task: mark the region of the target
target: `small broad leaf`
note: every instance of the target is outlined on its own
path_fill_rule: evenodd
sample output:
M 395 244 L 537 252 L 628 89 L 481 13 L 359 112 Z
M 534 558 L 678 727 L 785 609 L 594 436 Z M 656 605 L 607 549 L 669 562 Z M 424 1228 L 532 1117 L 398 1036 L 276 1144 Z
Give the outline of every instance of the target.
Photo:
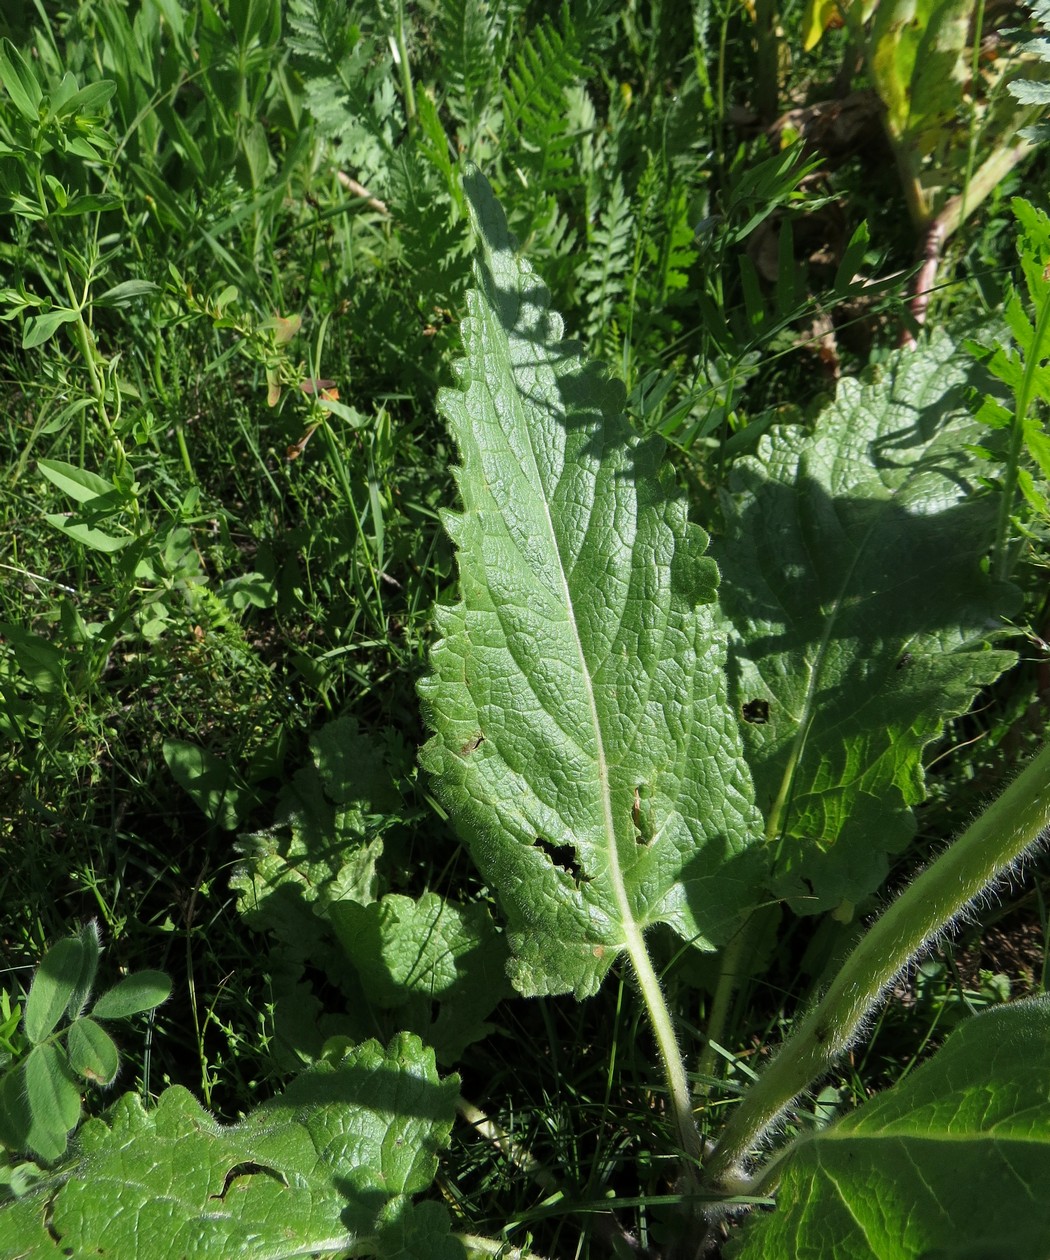
M 60 308 L 29 317 L 26 321 L 23 333 L 22 349 L 32 349 L 47 342 L 63 324 L 77 321 L 80 312 L 70 308 Z
M 35 1044 L 42 1042 L 52 1033 L 65 1012 L 68 1004 L 81 979 L 84 963 L 84 946 L 80 938 L 67 938 L 58 942 L 47 951 L 35 973 L 26 1004 L 25 1017 L 25 1032 L 30 1041 Z
M 111 1037 L 91 1018 L 85 1017 L 77 1020 L 70 1028 L 67 1039 L 67 1048 L 70 1064 L 74 1071 L 92 1083 L 101 1086 L 109 1086 L 116 1077 L 119 1066 L 119 1052 Z
M 116 537 L 90 525 L 81 520 L 74 519 L 62 514 L 44 514 L 47 522 L 70 538 L 92 550 L 108 554 L 114 553 L 122 549 L 132 541 L 131 535 Z
M 774 1170 L 778 1182 L 776 1210 L 749 1221 L 740 1246 L 731 1251 L 736 1260 L 779 1260 L 791 1256 L 834 1256 L 836 1260 L 917 1260 L 936 1256 L 1045 1260 L 1050 1232 L 1050 1108 L 1050 1001 L 1042 997 L 990 1010 L 965 1022 L 938 1053 L 901 1082 L 831 1127 L 798 1142 Z
M 562 339 L 562 321 L 548 310 L 549 293 L 513 250 L 503 213 L 479 172 L 465 176 L 479 252 L 463 335 L 468 358 L 458 366 L 461 389 L 442 393 L 441 401 L 463 460 L 456 474 L 464 510 L 444 521 L 458 549 L 460 604 L 437 612 L 441 636 L 420 692 L 434 735 L 421 757 L 483 875 L 497 891 L 509 921 L 514 985 L 523 993 L 593 993 L 622 949 L 635 948 L 646 925 L 663 922 L 704 950 L 724 940 L 756 891 L 759 873 L 747 850 L 760 829 L 734 717 L 726 704 L 723 642 L 711 607 L 718 576 L 701 530 L 690 524 L 657 440 L 639 441 L 623 416 L 624 389 Z
M 113 287 L 92 299 L 94 307 L 124 307 L 129 305 L 135 300 L 139 298 L 152 295 L 160 291 L 159 286 L 153 282 L 144 280 L 127 280 Z
M 65 1149 L 67 1135 L 79 1122 L 81 1110 L 81 1094 L 75 1078 L 70 1070 L 66 1056 L 50 1043 L 33 1047 L 23 1066 L 26 1097 L 31 1117 L 31 1123 L 27 1143 L 30 1149 L 49 1161 L 58 1158 Z
M 171 979 L 161 971 L 145 970 L 127 976 L 99 997 L 93 1005 L 91 1015 L 98 1019 L 120 1019 L 155 1008 L 167 1000 L 171 991 Z
M 256 794 L 227 761 L 209 750 L 188 741 L 169 739 L 163 743 L 163 755 L 170 771 L 175 779 L 207 817 L 226 830 L 235 830 L 256 802 Z
M 103 79 L 90 84 L 74 92 L 63 100 L 60 107 L 56 107 L 56 115 L 60 118 L 69 118 L 79 114 L 83 115 L 96 113 L 112 96 L 117 88 L 116 81 Z
M 399 1025 L 419 1034 L 436 1052 L 440 1062 L 454 1062 L 468 1045 L 491 1031 L 485 1020 L 502 997 L 510 995 L 505 976 L 506 948 L 483 905 L 457 905 L 430 891 L 418 900 L 392 893 L 366 906 L 347 900 L 332 903 L 327 911 L 337 936 L 359 976 L 370 1004 L 396 1011 Z
M 37 460 L 37 466 L 44 476 L 72 499 L 76 499 L 77 503 L 91 503 L 113 493 L 113 483 L 102 478 L 96 473 L 91 473 L 86 469 L 80 469 L 74 464 L 68 464 L 63 460 Z
M 322 1064 L 294 1080 L 283 1095 L 259 1107 L 238 1124 L 222 1127 L 181 1087 L 168 1088 L 155 1109 L 147 1113 L 136 1095 L 124 1095 L 103 1120 L 88 1120 L 77 1137 L 73 1161 L 11 1205 L 0 1206 L 0 1255 L 32 1255 L 35 1260 L 56 1260 L 62 1256 L 104 1255 L 114 1260 L 180 1260 L 187 1256 L 272 1260 L 311 1255 L 433 1256 L 435 1260 L 462 1260 L 464 1250 L 449 1235 L 448 1214 L 436 1203 L 413 1204 L 410 1198 L 429 1188 L 453 1121 L 459 1082 L 439 1079 L 432 1054 L 415 1038 L 402 1034 L 385 1050 L 373 1040 L 351 1050 L 337 1066 Z
M 101 951 L 101 941 L 98 925 L 95 920 L 88 920 L 79 930 L 77 937 L 82 946 L 83 952 L 80 976 L 67 1004 L 67 1014 L 69 1018 L 75 1020 L 81 1015 L 86 1005 L 96 977 Z
M 39 108 L 43 93 L 32 69 L 15 46 L 5 37 L 0 42 L 0 77 L 12 101 L 25 120 L 34 125 L 40 122 Z
M 723 571 L 722 603 L 737 632 L 730 653 L 730 679 L 770 843 L 776 846 L 778 889 L 801 912 L 824 910 L 871 893 L 885 878 L 888 854 L 901 850 L 915 832 L 912 808 L 924 798 L 923 749 L 940 734 L 946 719 L 966 711 L 980 687 L 992 682 L 1014 659 L 1013 653 L 987 649 L 987 638 L 1015 606 L 1016 591 L 984 574 L 981 564 L 994 528 L 994 502 L 977 494 L 981 466 L 971 449 L 983 435 L 966 393 L 982 376 L 981 369 L 940 336 L 927 345 L 900 353 L 863 384 L 847 379 L 813 431 L 787 426 L 762 439 L 755 457 L 737 462 L 725 498 L 726 534 L 714 551 Z

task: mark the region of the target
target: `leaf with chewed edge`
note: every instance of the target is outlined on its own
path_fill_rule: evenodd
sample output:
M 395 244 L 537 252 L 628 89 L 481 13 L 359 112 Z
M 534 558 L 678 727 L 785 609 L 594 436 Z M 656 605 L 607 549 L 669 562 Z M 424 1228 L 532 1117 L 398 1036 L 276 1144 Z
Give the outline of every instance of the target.
M 762 873 L 752 847 L 761 832 L 735 718 L 727 702 L 722 631 L 713 610 L 718 573 L 666 465 L 661 441 L 638 439 L 624 417 L 624 389 L 562 338 L 562 320 L 549 310 L 549 295 L 528 264 L 514 254 L 503 213 L 480 173 L 471 168 L 464 180 L 477 242 L 476 281 L 462 328 L 466 357 L 458 366 L 459 386 L 439 398 L 462 457 L 456 475 L 464 510 L 444 519 L 458 551 L 460 603 L 438 610 L 439 641 L 419 691 L 434 735 L 421 757 L 481 872 L 498 893 L 509 924 L 512 980 L 521 993 L 594 992 L 621 950 L 637 954 L 645 927 L 662 921 L 702 949 L 716 948 L 757 895 Z
M 406 1240 L 427 1238 L 426 1254 L 448 1260 L 462 1257 L 462 1247 L 448 1235 L 448 1216 L 438 1204 L 413 1205 L 411 1198 L 429 1188 L 453 1121 L 458 1080 L 438 1078 L 432 1053 L 411 1035 L 402 1034 L 385 1050 L 375 1041 L 351 1049 L 337 1066 L 321 1064 L 294 1080 L 284 1094 L 259 1107 L 237 1125 L 221 1126 L 182 1087 L 168 1088 L 153 1111 L 146 1112 L 136 1095 L 124 1095 L 104 1120 L 89 1120 L 78 1136 L 74 1160 L 13 1204 L 0 1209 L 0 1256 L 104 1255 L 114 1260 L 183 1260 L 189 1256 L 269 1260 L 308 1255 L 412 1255 Z

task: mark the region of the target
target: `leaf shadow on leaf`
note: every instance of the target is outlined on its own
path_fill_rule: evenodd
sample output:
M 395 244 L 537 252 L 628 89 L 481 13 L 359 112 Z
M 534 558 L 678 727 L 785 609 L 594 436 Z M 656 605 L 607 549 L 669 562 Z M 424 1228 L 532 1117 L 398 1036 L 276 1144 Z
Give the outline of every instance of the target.
M 896 411 L 906 410 L 910 422 L 866 443 L 843 444 L 836 457 L 854 459 L 857 470 L 836 471 L 846 489 L 834 494 L 807 467 L 807 458 L 820 460 L 819 435 L 786 437 L 774 472 L 760 460 L 743 461 L 734 471 L 726 534 L 713 548 L 723 568 L 722 604 L 737 631 L 729 656 L 730 686 L 747 746 L 759 804 L 777 844 L 775 885 L 802 913 L 818 910 L 874 892 L 888 871 L 887 854 L 902 850 L 916 831 L 912 808 L 924 798 L 922 748 L 940 734 L 946 719 L 966 712 L 980 686 L 990 684 L 1014 657 L 987 647 L 1018 602 L 1015 587 L 993 580 L 980 568 L 994 525 L 995 502 L 977 491 L 972 453 L 939 432 L 961 402 L 948 390 L 923 408 L 888 395 Z M 785 449 L 798 455 L 797 476 L 792 484 Z

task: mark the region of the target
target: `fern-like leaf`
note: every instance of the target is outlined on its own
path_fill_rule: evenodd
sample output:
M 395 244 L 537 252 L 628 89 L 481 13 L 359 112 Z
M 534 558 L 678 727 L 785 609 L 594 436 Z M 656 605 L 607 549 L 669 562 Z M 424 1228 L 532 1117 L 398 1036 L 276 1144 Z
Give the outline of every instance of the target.
M 304 79 L 306 103 L 321 135 L 333 143 L 335 161 L 349 168 L 360 181 L 381 195 L 386 192 L 389 160 L 404 125 L 403 113 L 394 85 L 392 58 L 382 41 L 346 19 L 346 11 L 328 0 L 291 0 L 288 17 L 288 43 Z
M 580 273 L 582 297 L 586 310 L 584 325 L 589 342 L 593 341 L 612 318 L 616 304 L 626 291 L 625 278 L 630 267 L 634 220 L 621 178 L 617 177 L 610 187 L 608 199 L 592 232 L 588 257 Z
M 586 78 L 591 59 L 603 45 L 608 27 L 604 2 L 585 9 L 579 20 L 574 21 L 566 5 L 562 10 L 560 27 L 549 19 L 540 24 L 526 41 L 507 75 L 503 95 L 504 117 L 507 138 L 503 148 L 513 148 L 516 163 L 547 191 L 564 184 L 572 163 L 574 136 L 564 127 L 567 89 Z

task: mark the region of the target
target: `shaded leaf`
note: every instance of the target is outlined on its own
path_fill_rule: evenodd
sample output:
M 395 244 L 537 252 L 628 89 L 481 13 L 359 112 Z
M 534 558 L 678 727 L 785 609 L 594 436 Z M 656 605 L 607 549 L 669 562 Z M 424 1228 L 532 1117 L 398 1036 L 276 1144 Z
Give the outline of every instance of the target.
M 1015 658 L 1011 652 L 987 649 L 987 638 L 1016 605 L 1014 588 L 990 581 L 980 564 L 992 538 L 994 502 L 978 495 L 979 462 L 969 449 L 984 433 L 969 407 L 967 391 L 981 371 L 940 336 L 927 346 L 899 354 L 866 383 L 847 380 L 814 429 L 784 428 L 762 439 L 757 455 L 737 463 L 725 501 L 726 535 L 715 551 L 723 572 L 722 602 L 736 632 L 730 655 L 731 684 L 770 841 L 776 848 L 778 888 L 801 911 L 817 911 L 866 896 L 886 877 L 887 854 L 901 850 L 915 831 L 912 807 L 924 798 L 923 749 L 940 734 L 946 718 L 965 712 L 980 687 L 993 681 Z
M 751 1221 L 733 1255 L 740 1260 L 781 1260 L 788 1256 L 834 1256 L 836 1260 L 917 1260 L 939 1256 L 1045 1260 L 1050 1229 L 1050 1200 L 1044 1192 L 1050 1181 L 1050 1001 L 1039 998 L 986 1012 L 962 1024 L 935 1056 L 900 1083 L 836 1124 L 797 1143 L 777 1170 L 778 1186 L 776 1211 Z
M 510 995 L 505 976 L 506 948 L 483 905 L 458 905 L 431 892 L 416 900 L 392 893 L 367 906 L 345 900 L 331 905 L 329 914 L 338 938 L 357 971 L 368 999 L 375 1005 L 395 1011 L 400 1024 L 422 1036 L 436 1051 L 439 1061 L 454 1062 L 467 1046 L 490 1031 L 484 1021 L 501 998 Z
M 175 780 L 207 817 L 225 830 L 235 830 L 256 802 L 256 794 L 227 761 L 208 749 L 188 741 L 168 738 L 163 744 L 164 759 Z

